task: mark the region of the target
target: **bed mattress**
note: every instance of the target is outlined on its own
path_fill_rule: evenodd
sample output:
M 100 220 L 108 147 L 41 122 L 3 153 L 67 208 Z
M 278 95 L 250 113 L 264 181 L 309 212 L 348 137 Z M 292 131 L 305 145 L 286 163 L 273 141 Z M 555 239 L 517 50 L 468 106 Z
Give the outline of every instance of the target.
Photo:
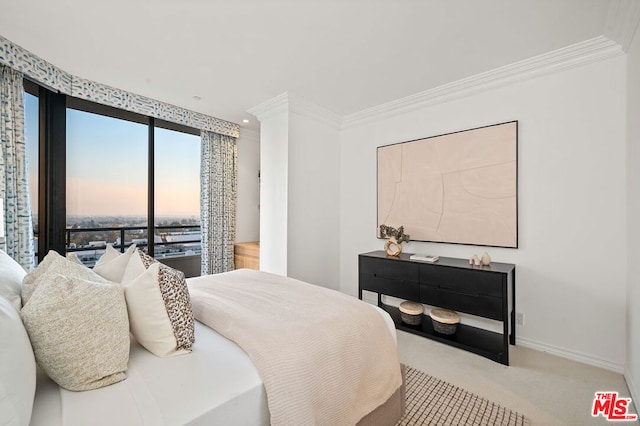
M 168 358 L 157 357 L 132 340 L 127 380 L 103 388 L 82 392 L 73 392 L 60 388 L 44 374 L 39 373 L 31 424 L 36 426 L 112 425 L 269 425 L 270 419 L 266 396 L 262 381 L 248 355 L 235 343 L 223 337 L 208 327 L 195 321 L 195 341 L 192 353 Z M 395 325 L 387 313 L 372 305 L 383 316 L 391 333 L 396 338 Z

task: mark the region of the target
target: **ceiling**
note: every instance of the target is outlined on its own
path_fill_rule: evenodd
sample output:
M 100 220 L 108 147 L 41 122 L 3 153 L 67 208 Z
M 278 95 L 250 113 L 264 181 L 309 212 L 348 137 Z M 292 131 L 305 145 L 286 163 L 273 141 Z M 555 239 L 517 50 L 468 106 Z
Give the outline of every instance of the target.
M 259 124 L 246 110 L 285 92 L 290 92 L 341 115 L 350 114 L 524 59 L 605 34 L 612 0 L 226 0 L 112 0 L 100 3 L 83 0 L 0 0 L 0 35 L 72 74 L 237 123 L 246 128 L 257 129 Z

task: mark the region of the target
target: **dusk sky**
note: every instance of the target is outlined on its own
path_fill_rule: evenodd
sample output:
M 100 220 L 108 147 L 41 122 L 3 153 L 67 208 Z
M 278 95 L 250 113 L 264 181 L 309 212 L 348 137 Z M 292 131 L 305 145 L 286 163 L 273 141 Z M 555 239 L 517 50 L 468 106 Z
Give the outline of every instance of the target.
M 38 154 L 37 148 L 38 140 L 38 100 L 35 96 L 25 93 L 25 134 L 27 142 L 27 156 L 31 206 L 33 214 L 37 214 L 37 192 Z
M 101 215 L 105 216 L 128 215 L 147 216 L 147 126 L 140 124 L 75 110 L 67 109 L 67 215 Z M 163 129 L 155 128 L 155 216 L 199 216 L 199 204 L 200 137 Z M 34 147 L 33 133 L 37 131 L 37 98 L 27 95 L 25 112 L 29 147 Z M 37 182 L 37 152 L 32 148 L 29 152 L 30 183 L 32 189 Z M 32 206 L 36 206 L 34 198 L 36 192 L 32 190 Z

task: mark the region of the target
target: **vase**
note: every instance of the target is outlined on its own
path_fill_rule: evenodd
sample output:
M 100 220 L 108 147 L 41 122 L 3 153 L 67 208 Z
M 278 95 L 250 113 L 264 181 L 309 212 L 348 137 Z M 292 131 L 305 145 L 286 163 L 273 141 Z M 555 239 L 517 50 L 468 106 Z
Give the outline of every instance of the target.
M 397 257 L 401 255 L 402 249 L 402 244 L 397 241 L 395 237 L 390 237 L 385 246 L 386 252 L 389 256 L 393 256 Z

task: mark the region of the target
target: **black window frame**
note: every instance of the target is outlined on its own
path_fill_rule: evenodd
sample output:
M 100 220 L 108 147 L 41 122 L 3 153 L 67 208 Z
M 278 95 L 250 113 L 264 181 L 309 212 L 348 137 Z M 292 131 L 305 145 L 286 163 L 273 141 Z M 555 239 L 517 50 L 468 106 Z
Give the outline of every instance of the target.
M 56 92 L 26 78 L 23 81 L 25 91 L 39 98 L 39 107 L 38 210 L 38 261 L 40 262 L 49 251 L 53 250 L 64 256 L 66 252 L 66 116 L 67 108 L 147 125 L 148 129 L 148 179 L 147 234 L 148 252 L 152 257 L 154 253 L 155 217 L 155 191 L 154 174 L 155 128 L 161 128 L 198 136 L 202 135 L 200 129 L 89 101 Z

